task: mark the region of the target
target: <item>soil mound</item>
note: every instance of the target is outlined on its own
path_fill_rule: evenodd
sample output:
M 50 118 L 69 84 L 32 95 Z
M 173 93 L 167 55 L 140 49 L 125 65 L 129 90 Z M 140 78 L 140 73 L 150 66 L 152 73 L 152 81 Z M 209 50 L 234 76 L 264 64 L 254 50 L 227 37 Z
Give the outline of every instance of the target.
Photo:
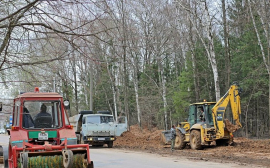
M 239 138 L 234 138 L 234 142 L 233 146 L 214 146 L 212 145 L 204 148 L 204 150 L 193 150 L 188 146 L 183 150 L 175 150 L 172 155 L 177 155 L 189 158 L 191 159 L 198 158 L 201 160 L 210 160 L 223 163 L 226 162 L 232 162 L 237 163 L 243 166 L 249 164 L 258 165 L 254 167 L 270 167 L 270 139 L 249 139 L 242 137 L 237 137 Z M 147 128 L 140 129 L 138 125 L 133 125 L 135 126 L 131 126 L 129 131 L 125 132 L 119 137 L 118 137 L 114 143 L 114 147 L 119 148 L 131 149 L 160 154 L 164 155 L 165 154 L 171 155 L 170 145 L 164 145 L 162 139 L 161 134 L 163 130 L 154 129 L 150 130 L 146 129 Z

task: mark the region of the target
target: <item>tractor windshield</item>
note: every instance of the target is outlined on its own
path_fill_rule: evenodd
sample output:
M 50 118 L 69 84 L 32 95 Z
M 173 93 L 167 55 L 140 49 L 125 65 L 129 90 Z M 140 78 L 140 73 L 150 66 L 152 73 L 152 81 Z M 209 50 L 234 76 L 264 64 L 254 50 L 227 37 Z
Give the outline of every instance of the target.
M 62 127 L 62 123 L 61 108 L 61 102 L 59 101 L 25 101 L 24 104 L 23 111 L 22 116 L 23 114 L 23 119 L 22 124 L 23 128 L 27 129 L 42 128 L 57 128 Z

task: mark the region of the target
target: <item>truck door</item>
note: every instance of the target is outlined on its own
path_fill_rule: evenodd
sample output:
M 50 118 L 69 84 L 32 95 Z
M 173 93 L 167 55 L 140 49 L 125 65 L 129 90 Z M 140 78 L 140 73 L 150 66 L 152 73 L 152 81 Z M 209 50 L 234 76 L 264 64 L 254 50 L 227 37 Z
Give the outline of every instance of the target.
M 116 136 L 120 136 L 123 132 L 127 131 L 127 117 L 121 116 L 123 117 L 119 117 L 118 120 L 118 122 L 115 126 L 115 134 Z
M 86 136 L 83 134 L 85 134 L 87 130 L 85 129 L 87 129 L 86 124 L 86 118 L 87 117 L 83 116 L 82 121 L 82 128 L 81 132 L 82 136 Z

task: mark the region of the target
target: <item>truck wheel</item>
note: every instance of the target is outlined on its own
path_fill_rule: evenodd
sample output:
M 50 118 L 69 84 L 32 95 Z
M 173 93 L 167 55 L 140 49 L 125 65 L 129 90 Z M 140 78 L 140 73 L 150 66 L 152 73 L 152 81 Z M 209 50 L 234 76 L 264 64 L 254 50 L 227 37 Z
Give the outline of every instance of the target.
M 83 141 L 83 136 L 81 136 L 80 140 L 80 144 L 85 144 L 84 139 Z
M 184 149 L 186 145 L 186 142 L 184 142 L 185 138 L 185 135 L 180 132 L 181 131 L 176 131 L 176 133 L 175 146 L 174 145 L 175 149 Z
M 113 141 L 109 141 L 111 142 L 108 142 L 108 148 L 112 148 L 113 146 Z
M 202 145 L 201 144 L 201 135 L 200 131 L 196 130 L 192 130 L 190 136 L 190 144 L 191 148 L 195 150 L 199 150 L 203 149 Z

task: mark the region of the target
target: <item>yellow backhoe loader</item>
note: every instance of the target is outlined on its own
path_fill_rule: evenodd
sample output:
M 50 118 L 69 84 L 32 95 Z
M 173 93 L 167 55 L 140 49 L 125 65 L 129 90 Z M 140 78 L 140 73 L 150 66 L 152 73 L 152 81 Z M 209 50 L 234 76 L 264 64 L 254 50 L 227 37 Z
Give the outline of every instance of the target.
M 175 141 L 175 148 L 181 149 L 185 148 L 186 144 L 190 144 L 191 148 L 196 150 L 203 149 L 203 147 L 210 144 L 215 141 L 217 146 L 224 145 L 229 145 L 233 143 L 233 132 L 242 127 L 241 123 L 239 118 L 241 113 L 240 101 L 240 97 L 241 89 L 237 83 L 233 83 L 230 87 L 224 96 L 217 102 L 206 102 L 194 103 L 189 106 L 189 116 L 187 122 L 181 122 L 177 128 L 177 135 Z M 234 125 L 227 119 L 225 119 L 225 111 L 230 101 L 231 110 L 234 121 L 236 125 Z

